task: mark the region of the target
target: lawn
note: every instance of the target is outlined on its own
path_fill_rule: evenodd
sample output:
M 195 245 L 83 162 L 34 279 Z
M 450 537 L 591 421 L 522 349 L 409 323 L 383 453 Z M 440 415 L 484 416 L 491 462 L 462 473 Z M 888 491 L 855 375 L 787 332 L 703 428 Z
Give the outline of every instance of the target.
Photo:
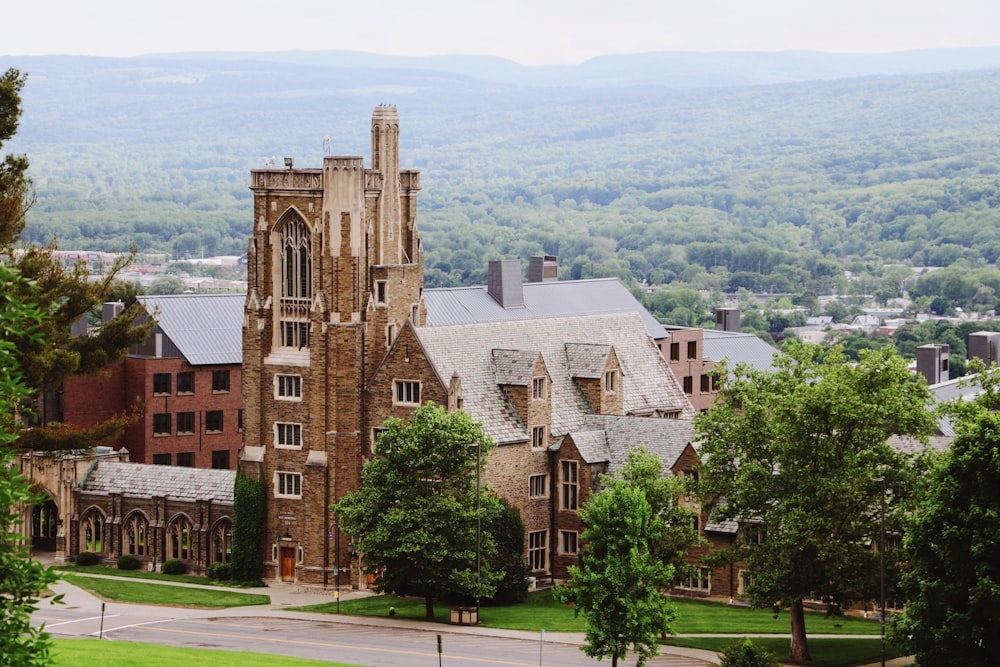
M 270 604 L 270 598 L 266 595 L 233 592 L 227 591 L 157 584 L 146 581 L 129 581 L 72 575 L 67 574 L 63 577 L 67 582 L 91 592 L 107 600 L 129 603 L 187 607 L 222 608 Z
M 678 610 L 672 629 L 675 634 L 789 634 L 789 615 L 785 611 L 775 618 L 771 611 L 704 601 L 675 599 Z M 551 632 L 582 632 L 586 629 L 583 617 L 574 617 L 574 609 L 555 601 L 550 590 L 529 595 L 525 604 L 503 607 L 482 607 L 479 620 L 484 627 L 539 631 L 542 627 Z M 367 616 L 386 616 L 391 606 L 400 618 L 424 619 L 424 604 L 422 599 L 390 596 L 377 596 L 340 601 L 340 613 Z M 879 624 L 852 617 L 826 617 L 821 613 L 806 613 L 807 632 L 816 634 L 879 635 Z M 438 603 L 435 607 L 436 622 L 448 623 L 450 619 L 450 606 Z M 297 608 L 297 610 L 336 613 L 336 602 Z
M 245 652 L 171 647 L 140 643 L 103 641 L 92 639 L 56 639 L 53 643 L 53 664 L 58 667 L 75 667 L 83 664 L 89 667 L 129 667 L 140 664 L 144 667 L 174 667 L 178 665 L 197 665 L 201 667 L 242 667 L 265 664 L 271 667 L 354 667 L 348 664 Z
M 808 643 L 813 662 L 807 663 L 816 667 L 841 667 L 853 665 L 878 663 L 881 656 L 881 648 L 878 636 L 872 637 L 855 636 L 844 638 L 809 638 Z M 708 637 L 685 637 L 666 641 L 666 645 L 701 649 L 720 652 L 728 645 L 735 640 L 730 638 Z M 754 641 L 770 650 L 780 661 L 788 657 L 789 638 L 755 638 Z M 887 659 L 904 656 L 903 652 L 888 644 L 886 648 Z
M 203 585 L 246 588 L 252 586 L 244 582 L 230 581 L 221 581 L 198 575 L 172 575 L 144 570 L 121 570 L 115 567 L 101 565 L 85 566 L 68 565 L 57 567 L 59 571 L 63 573 L 95 574 L 128 578 L 144 579 Z M 255 586 L 263 586 L 263 582 L 256 582 Z

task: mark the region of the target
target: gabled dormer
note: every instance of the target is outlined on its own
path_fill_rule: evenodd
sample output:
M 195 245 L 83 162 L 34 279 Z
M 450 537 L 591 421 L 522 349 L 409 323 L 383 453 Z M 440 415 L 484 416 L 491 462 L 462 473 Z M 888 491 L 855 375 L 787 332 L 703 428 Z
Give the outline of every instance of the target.
M 522 421 L 530 438 L 532 449 L 544 449 L 549 443 L 551 416 L 551 378 L 541 354 L 537 351 L 494 349 L 492 353 L 493 365 L 497 386 L 506 396 L 510 404 Z
M 623 415 L 623 372 L 613 345 L 604 344 L 566 343 L 565 347 L 570 375 L 585 397 L 596 414 L 615 415 Z

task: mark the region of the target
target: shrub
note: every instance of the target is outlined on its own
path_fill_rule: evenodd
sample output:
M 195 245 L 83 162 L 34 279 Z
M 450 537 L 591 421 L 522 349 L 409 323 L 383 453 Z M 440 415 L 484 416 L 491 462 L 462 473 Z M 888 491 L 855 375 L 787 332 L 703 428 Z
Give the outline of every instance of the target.
M 131 555 L 126 554 L 118 557 L 117 567 L 121 570 L 138 570 L 141 566 L 139 559 Z
M 209 566 L 206 573 L 208 578 L 221 581 L 231 580 L 231 566 L 227 563 L 216 562 Z
M 81 566 L 91 566 L 98 565 L 102 559 L 102 555 L 92 552 L 81 552 L 76 557 L 76 565 Z
M 726 647 L 723 652 L 720 664 L 721 667 L 780 667 L 780 664 L 772 653 L 762 646 L 748 638 L 744 638 L 734 642 Z
M 165 561 L 162 566 L 162 573 L 169 575 L 181 575 L 187 573 L 187 565 L 182 561 L 178 559 L 170 559 Z

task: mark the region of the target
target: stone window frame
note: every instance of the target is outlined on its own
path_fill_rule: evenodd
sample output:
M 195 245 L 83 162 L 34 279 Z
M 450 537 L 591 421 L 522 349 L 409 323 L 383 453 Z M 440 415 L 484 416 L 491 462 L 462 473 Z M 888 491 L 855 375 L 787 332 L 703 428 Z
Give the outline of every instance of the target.
M 579 462 L 571 459 L 564 459 L 559 461 L 559 488 L 560 492 L 559 507 L 561 511 L 577 512 L 579 508 Z
M 185 514 L 178 514 L 171 519 L 168 525 L 165 537 L 167 555 L 168 559 L 174 558 L 182 560 L 191 560 L 194 554 L 193 541 L 194 536 L 193 523 Z
M 212 393 L 230 393 L 230 370 L 214 370 L 212 373 Z
M 392 404 L 399 406 L 419 406 L 421 403 L 422 384 L 419 380 L 409 379 L 393 379 L 393 389 Z
M 195 393 L 195 373 L 192 371 L 185 371 L 176 373 L 176 393 L 179 395 L 190 395 Z
M 541 376 L 532 378 L 532 399 L 541 401 L 547 399 L 547 378 L 544 376 Z
M 297 402 L 302 400 L 302 376 L 299 374 L 286 374 L 276 373 L 274 376 L 274 400 L 293 401 Z
M 604 392 L 607 394 L 616 394 L 619 388 L 619 374 L 617 369 L 614 369 L 605 371 L 604 376 Z
M 140 557 L 149 556 L 152 544 L 152 538 L 150 532 L 150 522 L 144 513 L 140 510 L 135 510 L 126 517 L 122 531 L 123 541 L 123 554 Z
M 710 568 L 702 566 L 698 566 L 693 570 L 692 574 L 678 582 L 677 587 L 682 589 L 700 591 L 711 593 L 711 585 L 712 573 Z
M 375 280 L 375 302 L 376 306 L 387 306 L 388 280 Z
M 176 435 L 193 435 L 195 432 L 195 427 L 194 412 L 190 411 L 182 411 L 175 414 L 176 428 Z
M 275 498 L 297 499 L 302 499 L 302 474 L 288 471 L 275 471 L 273 482 L 274 486 L 273 491 Z
M 579 551 L 579 531 L 559 530 L 559 553 L 565 555 L 577 555 Z
M 153 437 L 164 437 L 172 434 L 172 428 L 173 414 L 169 413 L 153 413 L 152 430 Z
M 539 531 L 530 531 L 527 537 L 528 541 L 527 560 L 529 568 L 532 572 L 548 571 L 548 530 L 541 530 Z
M 152 379 L 154 396 L 167 396 L 172 394 L 172 373 L 153 373 Z
M 528 481 L 528 497 L 534 499 L 548 498 L 549 494 L 548 473 L 530 475 Z
M 303 442 L 302 424 L 299 422 L 274 422 L 273 429 L 273 441 L 275 449 L 286 449 L 301 450 Z

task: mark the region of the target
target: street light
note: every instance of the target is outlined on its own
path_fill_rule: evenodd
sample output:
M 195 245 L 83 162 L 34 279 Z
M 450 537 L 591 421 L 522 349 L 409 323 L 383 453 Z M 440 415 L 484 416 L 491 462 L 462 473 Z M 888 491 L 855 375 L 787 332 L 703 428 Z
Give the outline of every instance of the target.
M 879 547 L 880 563 L 880 628 L 881 650 L 881 667 L 885 667 L 886 662 L 885 641 L 886 594 L 885 581 L 885 550 L 886 546 L 885 541 L 886 536 L 885 525 L 886 485 L 886 480 L 885 476 L 880 476 L 874 480 L 881 483 L 880 520 L 880 543 Z
M 477 520 L 476 533 L 477 582 L 476 595 L 476 620 L 477 626 L 480 622 L 481 569 L 481 479 L 480 475 L 481 467 L 481 443 L 476 442 L 469 446 L 476 446 L 477 453 L 476 476 L 476 493 L 477 509 L 476 516 Z
M 334 593 L 337 607 L 337 614 L 340 614 L 340 585 L 339 581 L 340 573 L 340 541 L 339 516 L 335 513 L 334 518 L 334 522 L 331 527 L 331 533 L 333 534 L 335 545 L 335 563 L 334 567 L 335 589 Z

